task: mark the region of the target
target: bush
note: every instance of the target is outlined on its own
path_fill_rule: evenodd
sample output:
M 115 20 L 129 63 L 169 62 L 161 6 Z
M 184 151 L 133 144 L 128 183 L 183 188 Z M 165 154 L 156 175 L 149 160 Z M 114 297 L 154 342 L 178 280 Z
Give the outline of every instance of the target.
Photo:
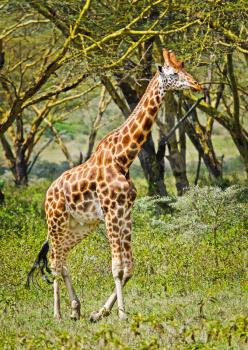
M 141 227 L 140 235 L 144 235 L 143 230 L 156 237 L 159 244 L 153 248 L 156 256 L 161 256 L 160 266 L 164 266 L 162 270 L 166 276 L 167 288 L 174 286 L 175 274 L 177 277 L 181 290 L 185 292 L 193 288 L 197 289 L 213 284 L 219 279 L 232 281 L 239 280 L 244 283 L 246 276 L 247 261 L 248 231 L 248 193 L 246 187 L 233 186 L 223 191 L 217 187 L 193 187 L 182 197 L 175 200 L 151 198 L 142 198 L 136 202 L 134 212 L 135 232 Z M 162 201 L 169 203 L 173 210 L 172 214 L 160 215 L 154 215 L 157 207 Z

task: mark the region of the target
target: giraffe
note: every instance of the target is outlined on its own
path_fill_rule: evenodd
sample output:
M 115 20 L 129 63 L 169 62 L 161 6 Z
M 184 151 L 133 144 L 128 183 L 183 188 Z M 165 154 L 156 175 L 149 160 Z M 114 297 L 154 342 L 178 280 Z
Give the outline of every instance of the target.
M 131 278 L 133 271 L 133 260 L 131 246 L 131 209 L 136 197 L 136 189 L 129 176 L 129 168 L 148 137 L 156 117 L 164 95 L 169 90 L 175 90 L 190 89 L 194 91 L 201 91 L 201 86 L 192 76 L 185 71 L 183 63 L 177 60 L 173 52 L 163 49 L 164 65 L 158 65 L 157 71 L 149 84 L 145 93 L 137 106 L 127 120 L 118 128 L 101 140 L 92 156 L 84 163 L 64 172 L 58 179 L 53 182 L 47 192 L 45 203 L 45 208 L 48 227 L 48 238 L 51 243 L 51 269 L 54 276 L 53 284 L 54 290 L 54 315 L 56 319 L 61 319 L 60 300 L 60 283 L 62 277 L 68 291 L 71 304 L 71 318 L 76 320 L 80 318 L 80 302 L 73 287 L 66 261 L 69 251 L 91 232 L 95 229 L 100 220 L 105 222 L 112 257 L 112 272 L 115 285 L 115 289 L 102 307 L 91 314 L 90 319 L 95 322 L 105 316 L 109 315 L 114 304 L 117 300 L 119 318 L 123 320 L 127 318 L 124 305 L 122 290 L 127 281 Z M 43 273 L 44 265 L 48 270 L 46 257 L 49 247 L 48 239 L 43 246 L 27 279 L 28 286 L 35 268 L 41 267 Z

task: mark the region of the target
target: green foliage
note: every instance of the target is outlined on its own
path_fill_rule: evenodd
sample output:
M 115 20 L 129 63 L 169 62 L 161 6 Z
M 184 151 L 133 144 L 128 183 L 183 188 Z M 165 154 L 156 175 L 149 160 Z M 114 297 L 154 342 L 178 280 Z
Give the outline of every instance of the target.
M 82 121 L 80 122 L 73 122 L 73 123 L 66 121 L 68 122 L 59 122 L 55 123 L 55 128 L 56 126 L 57 131 L 66 133 L 69 137 L 73 139 L 80 129 L 80 131 L 81 134 L 86 134 L 86 136 L 88 132 L 87 127 Z
M 0 179 L 0 188 L 1 190 L 4 186 L 4 180 L 2 179 Z
M 224 191 L 217 187 L 192 188 L 182 197 L 172 201 L 170 205 L 174 210 L 172 214 L 156 216 L 153 215 L 157 208 L 157 204 L 163 201 L 168 202 L 168 199 L 156 199 L 142 198 L 135 204 L 134 213 L 139 213 L 142 211 L 145 213 L 147 225 L 153 227 L 154 235 L 159 235 L 162 231 L 166 238 L 166 250 L 170 250 L 170 254 L 166 254 L 162 265 L 171 267 L 166 269 L 167 284 L 173 283 L 175 274 L 180 281 L 182 293 L 187 292 L 188 288 L 203 288 L 210 285 L 224 276 L 233 281 L 244 274 L 246 267 L 243 263 L 246 259 L 247 254 L 246 249 L 248 242 L 248 221 L 247 212 L 248 204 L 247 187 L 232 186 Z M 233 259 L 240 262 L 237 265 L 233 264 Z M 176 264 L 172 263 L 175 261 L 179 262 Z
M 0 215 L 1 228 L 0 229 L 0 239 L 14 238 L 18 237 L 24 239 L 29 232 L 33 232 L 35 236 L 36 235 L 40 235 L 39 231 L 41 225 L 44 225 L 44 211 L 43 207 L 44 199 L 44 188 L 48 187 L 48 183 L 45 182 L 41 185 L 39 182 L 32 186 L 32 191 L 29 187 L 21 188 L 17 188 L 9 187 L 6 191 L 6 205 L 1 206 Z
M 167 232 L 199 235 L 220 230 L 222 232 L 233 226 L 246 224 L 248 219 L 247 206 L 244 206 L 242 202 L 248 203 L 247 189 L 236 186 L 228 187 L 225 191 L 217 187 L 208 187 L 206 186 L 202 188 L 194 187 L 189 190 L 183 197 L 179 197 L 176 202 L 171 206 L 178 211 L 178 214 L 171 217 L 170 222 L 165 224 L 165 229 Z
M 43 210 L 43 200 L 48 183 L 40 183 L 21 189 L 6 188 L 6 206 L 0 210 L 1 263 L 0 286 L 0 349 L 9 349 L 150 349 L 238 349 L 246 346 L 248 340 L 247 275 L 247 223 L 245 211 L 247 211 L 247 188 L 233 187 L 225 191 L 215 188 L 194 188 L 172 205 L 176 210 L 169 215 L 157 210 L 157 199 L 142 198 L 138 200 L 133 211 L 133 246 L 135 262 L 135 273 L 124 292 L 129 319 L 127 323 L 119 322 L 115 308 L 110 316 L 96 324 L 91 324 L 88 320 L 89 314 L 100 307 L 110 293 L 113 287 L 109 249 L 103 224 L 71 252 L 69 263 L 75 288 L 82 303 L 82 319 L 76 323 L 69 320 L 69 304 L 67 292 L 62 287 L 62 309 L 64 317 L 60 324 L 53 320 L 52 288 L 36 276 L 35 285 L 29 292 L 24 287 L 26 274 L 46 237 L 46 229 Z M 223 224 L 218 225 L 218 264 L 216 266 L 212 227 L 216 220 L 216 211 L 219 206 Z M 240 208 L 236 216 L 234 208 Z
M 243 143 L 238 141 L 243 138 L 247 144 L 245 128 L 248 124 L 243 116 L 247 109 L 247 97 L 245 92 L 247 57 L 246 33 L 247 19 L 246 4 L 244 0 L 215 2 L 194 0 L 180 1 L 157 1 L 153 2 L 146 0 L 121 2 L 91 1 L 90 8 L 81 21 L 77 22 L 80 11 L 84 5 L 82 1 L 52 0 L 43 2 L 29 1 L 3 0 L 0 5 L 2 18 L 0 25 L 0 49 L 5 55 L 5 63 L 1 70 L 2 83 L 0 94 L 2 102 L 0 111 L 6 127 L 5 119 L 13 120 L 12 138 L 5 133 L 6 141 L 4 154 L 15 177 L 15 155 L 17 143 L 13 139 L 13 133 L 16 129 L 15 120 L 16 115 L 22 115 L 23 129 L 18 131 L 19 135 L 23 135 L 26 147 L 26 166 L 43 147 L 38 146 L 40 141 L 47 142 L 47 136 L 51 137 L 51 131 L 45 131 L 47 124 L 42 118 L 37 122 L 37 113 L 45 108 L 50 110 L 48 117 L 58 130 L 66 133 L 65 142 L 83 134 L 85 139 L 91 129 L 92 115 L 96 114 L 88 100 L 94 100 L 100 91 L 90 92 L 83 98 L 81 94 L 83 89 L 90 88 L 106 74 L 116 87 L 119 79 L 136 91 L 138 95 L 142 94 L 146 85 L 146 78 L 152 74 L 151 64 L 161 60 L 161 50 L 163 46 L 176 51 L 179 58 L 193 63 L 189 70 L 195 70 L 197 79 L 208 86 L 212 109 L 200 117 L 205 121 L 210 115 L 226 128 L 235 140 L 243 163 L 247 164 L 246 151 L 248 147 L 241 147 Z M 50 69 L 52 62 L 63 47 L 76 22 L 78 23 L 77 35 L 72 39 L 66 56 L 54 71 Z M 98 134 L 100 138 L 122 122 L 120 115 L 111 123 L 115 111 L 111 105 L 111 112 L 106 113 Z M 18 112 L 13 107 L 17 101 L 26 96 Z M 233 53 L 232 63 L 226 68 L 227 54 Z M 85 115 L 80 124 L 73 119 L 79 115 Z M 221 97 L 219 108 L 220 116 L 214 104 Z M 240 162 L 233 158 L 236 173 Z M 88 73 L 88 79 L 78 79 Z M 242 135 L 235 135 L 237 130 L 242 130 Z M 221 155 L 218 144 L 215 151 Z M 227 171 L 224 158 L 224 176 Z M 31 133 L 35 139 L 31 142 Z M 83 142 L 80 138 L 80 150 Z M 230 76 L 230 70 L 235 72 Z M 227 142 L 225 135 L 223 142 Z M 6 152 L 9 148 L 13 152 Z M 123 97 L 118 88 L 118 93 Z

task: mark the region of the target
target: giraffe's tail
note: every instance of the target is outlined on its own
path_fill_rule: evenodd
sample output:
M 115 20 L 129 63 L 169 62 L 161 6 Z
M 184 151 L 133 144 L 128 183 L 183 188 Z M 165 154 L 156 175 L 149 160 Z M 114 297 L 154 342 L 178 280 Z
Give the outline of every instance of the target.
M 47 253 L 48 255 L 49 247 L 49 243 L 47 239 L 46 242 L 43 244 L 41 249 L 30 271 L 28 272 L 27 277 L 26 284 L 26 288 L 30 289 L 30 284 L 33 283 L 34 283 L 34 274 L 36 270 L 40 271 L 43 279 L 49 283 L 53 283 L 48 279 L 48 277 L 45 272 L 44 269 L 49 273 L 51 273 L 51 271 L 48 266 Z

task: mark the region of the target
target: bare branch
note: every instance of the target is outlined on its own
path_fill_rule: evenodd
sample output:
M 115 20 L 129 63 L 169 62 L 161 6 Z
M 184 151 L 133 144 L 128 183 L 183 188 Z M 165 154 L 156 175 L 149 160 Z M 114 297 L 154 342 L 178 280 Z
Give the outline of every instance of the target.
M 240 106 L 239 95 L 238 93 L 236 80 L 234 72 L 233 64 L 232 53 L 228 53 L 227 56 L 227 70 L 229 75 L 231 88 L 232 91 L 234 108 L 233 112 L 233 116 L 235 123 L 236 126 L 239 130 L 240 126 L 239 118 L 240 112 Z
M 59 95 L 61 93 L 66 92 L 76 87 L 84 80 L 88 77 L 88 74 L 82 74 L 78 79 L 71 83 L 65 86 L 59 87 L 61 88 L 53 89 L 53 90 L 43 94 L 39 96 L 38 97 L 24 103 L 22 108 L 25 108 L 32 105 L 36 104 L 40 102 L 45 101 L 52 97 Z
M 65 156 L 67 161 L 70 168 L 72 168 L 74 165 L 72 158 L 68 150 L 68 149 L 62 140 L 58 132 L 54 126 L 51 121 L 46 118 L 45 117 L 45 122 L 49 127 L 55 139 L 55 141 L 60 147 L 62 151 Z
M 121 98 L 113 84 L 110 79 L 106 76 L 102 76 L 101 79 L 102 83 L 106 88 L 108 92 L 116 104 L 120 109 L 123 114 L 126 118 L 130 115 L 131 112 L 130 109 L 123 98 Z
M 92 153 L 94 146 L 97 134 L 98 129 L 99 129 L 103 114 L 111 101 L 111 96 L 107 101 L 106 98 L 106 91 L 107 91 L 105 87 L 103 87 L 101 91 L 100 98 L 98 106 L 98 111 L 94 120 L 93 121 L 89 137 L 88 142 L 88 147 L 85 158 L 85 161 L 89 159 Z
M 41 148 L 36 154 L 33 159 L 31 163 L 28 168 L 27 173 L 27 174 L 31 174 L 30 173 L 34 165 L 38 159 L 40 155 L 49 145 L 53 140 L 53 138 L 50 138 Z
M 30 20 L 26 22 L 21 22 L 17 23 L 10 27 L 4 30 L 4 31 L 1 36 L 0 34 L 0 39 L 4 39 L 5 38 L 16 30 L 22 28 L 26 27 L 30 25 L 41 23 L 49 23 L 49 20 L 44 20 L 46 19 L 40 20 L 42 19 L 38 19 L 36 20 Z

